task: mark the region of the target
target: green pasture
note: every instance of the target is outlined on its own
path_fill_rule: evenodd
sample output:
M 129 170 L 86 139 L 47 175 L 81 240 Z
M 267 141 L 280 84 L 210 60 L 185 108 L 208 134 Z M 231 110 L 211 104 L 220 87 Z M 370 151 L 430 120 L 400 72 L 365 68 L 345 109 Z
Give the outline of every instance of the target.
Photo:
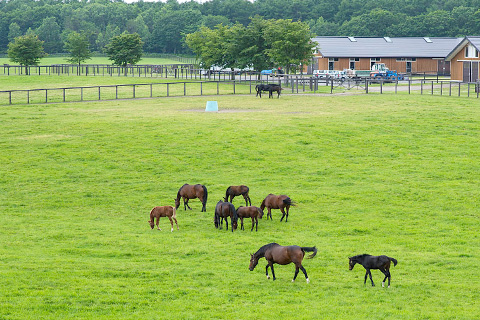
M 285 95 L 278 99 L 257 99 L 254 95 L 189 97 L 71 103 L 2 106 L 0 113 L 0 209 L 0 319 L 461 319 L 480 318 L 479 248 L 480 122 L 480 107 L 467 98 L 373 94 L 367 95 Z M 250 222 L 246 220 L 246 231 L 216 230 L 213 223 L 214 207 L 229 185 L 248 184 L 254 206 L 270 193 L 289 195 L 295 203 L 287 223 L 280 221 L 280 212 L 273 210 L 273 221 L 261 219 L 257 231 L 250 232 Z M 264 258 L 252 273 L 248 269 L 250 254 L 271 241 L 284 245 L 317 246 L 317 257 L 303 262 L 311 281 L 308 285 L 301 273 L 293 284 L 294 265 L 275 266 L 277 281 L 266 280 Z M 208 189 L 207 212 L 202 214 L 199 200 L 190 200 L 192 211 L 177 210 L 180 230 L 172 232 L 167 218 L 160 219 L 161 231 L 149 229 L 149 211 L 156 205 L 172 205 L 177 192 L 184 183 L 203 183 Z M 385 254 L 398 259 L 398 266 L 392 268 L 392 288 L 381 288 L 381 272 L 372 271 L 377 286 L 363 285 L 364 269 L 360 266 L 348 271 L 348 257 L 359 253 Z M 206 100 L 217 100 L 220 112 L 204 113 Z M 245 203 L 238 196 L 233 202 L 237 207 Z

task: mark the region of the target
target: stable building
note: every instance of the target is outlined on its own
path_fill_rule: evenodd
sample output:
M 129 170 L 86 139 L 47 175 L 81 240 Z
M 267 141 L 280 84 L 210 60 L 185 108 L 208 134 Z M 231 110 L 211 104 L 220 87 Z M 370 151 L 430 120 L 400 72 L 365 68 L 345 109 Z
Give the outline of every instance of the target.
M 461 42 L 463 38 L 433 37 L 317 37 L 312 40 L 318 43 L 313 62 L 309 67 L 308 73 L 314 70 L 342 70 L 346 69 L 359 70 L 370 70 L 372 65 L 376 63 L 383 63 L 391 70 L 395 70 L 400 73 L 433 73 L 443 75 L 450 75 L 450 62 L 446 60 L 447 55 Z
M 480 36 L 467 36 L 447 55 L 446 60 L 451 64 L 451 80 L 456 80 L 464 82 L 475 82 L 480 81 L 479 73 L 480 55 L 479 56 L 480 48 Z

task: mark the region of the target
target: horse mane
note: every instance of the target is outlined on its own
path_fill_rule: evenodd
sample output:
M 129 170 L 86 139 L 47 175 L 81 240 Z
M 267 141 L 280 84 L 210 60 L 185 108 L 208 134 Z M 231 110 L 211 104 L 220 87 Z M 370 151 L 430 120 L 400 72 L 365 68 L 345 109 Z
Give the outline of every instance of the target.
M 180 194 L 181 190 L 188 184 L 186 183 L 181 187 L 180 188 L 177 193 L 177 199 L 180 199 L 181 195 Z
M 264 257 L 265 255 L 266 250 L 274 246 L 278 246 L 280 244 L 274 243 L 269 243 L 271 244 L 267 244 L 261 247 L 260 248 L 254 255 L 255 258 L 258 259 Z
M 356 259 L 358 259 L 362 260 L 366 257 L 371 256 L 370 254 L 359 254 L 361 255 L 357 255 L 350 258 L 354 260 Z

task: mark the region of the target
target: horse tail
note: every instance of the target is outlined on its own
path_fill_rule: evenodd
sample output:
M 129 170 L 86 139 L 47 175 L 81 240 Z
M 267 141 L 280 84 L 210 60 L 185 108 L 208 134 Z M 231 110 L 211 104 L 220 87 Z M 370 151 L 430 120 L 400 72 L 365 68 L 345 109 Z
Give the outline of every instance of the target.
M 288 197 L 284 199 L 283 202 L 285 205 L 296 206 L 296 204 Z
M 387 258 L 394 263 L 394 266 L 396 266 L 398 262 L 397 261 L 395 258 L 389 257 Z
M 307 259 L 311 259 L 311 258 L 315 257 L 315 256 L 317 253 L 317 249 L 314 245 L 314 247 L 301 247 L 302 251 L 307 252 L 314 252 L 309 256 L 307 256 Z
M 208 193 L 207 189 L 205 185 L 202 185 L 202 186 L 204 193 L 202 204 L 206 207 L 207 200 L 208 194 Z
M 228 201 L 229 192 L 231 188 L 232 187 L 228 187 L 226 191 L 226 195 L 224 199 L 224 201 Z

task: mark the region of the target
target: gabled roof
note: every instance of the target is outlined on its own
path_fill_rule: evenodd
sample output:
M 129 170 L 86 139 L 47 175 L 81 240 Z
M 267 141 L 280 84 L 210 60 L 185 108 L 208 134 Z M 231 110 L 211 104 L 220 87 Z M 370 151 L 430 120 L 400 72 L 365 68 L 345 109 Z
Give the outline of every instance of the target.
M 480 53 L 480 36 L 467 36 L 461 40 L 446 57 L 445 61 L 449 61 L 452 59 L 469 43 L 471 43 Z
M 445 58 L 451 51 L 463 38 L 423 37 L 333 37 L 316 37 L 311 40 L 318 42 L 318 52 L 325 57 L 350 57 L 367 58 L 374 57 L 383 58 L 390 57 L 395 58 L 399 57 L 432 58 Z

